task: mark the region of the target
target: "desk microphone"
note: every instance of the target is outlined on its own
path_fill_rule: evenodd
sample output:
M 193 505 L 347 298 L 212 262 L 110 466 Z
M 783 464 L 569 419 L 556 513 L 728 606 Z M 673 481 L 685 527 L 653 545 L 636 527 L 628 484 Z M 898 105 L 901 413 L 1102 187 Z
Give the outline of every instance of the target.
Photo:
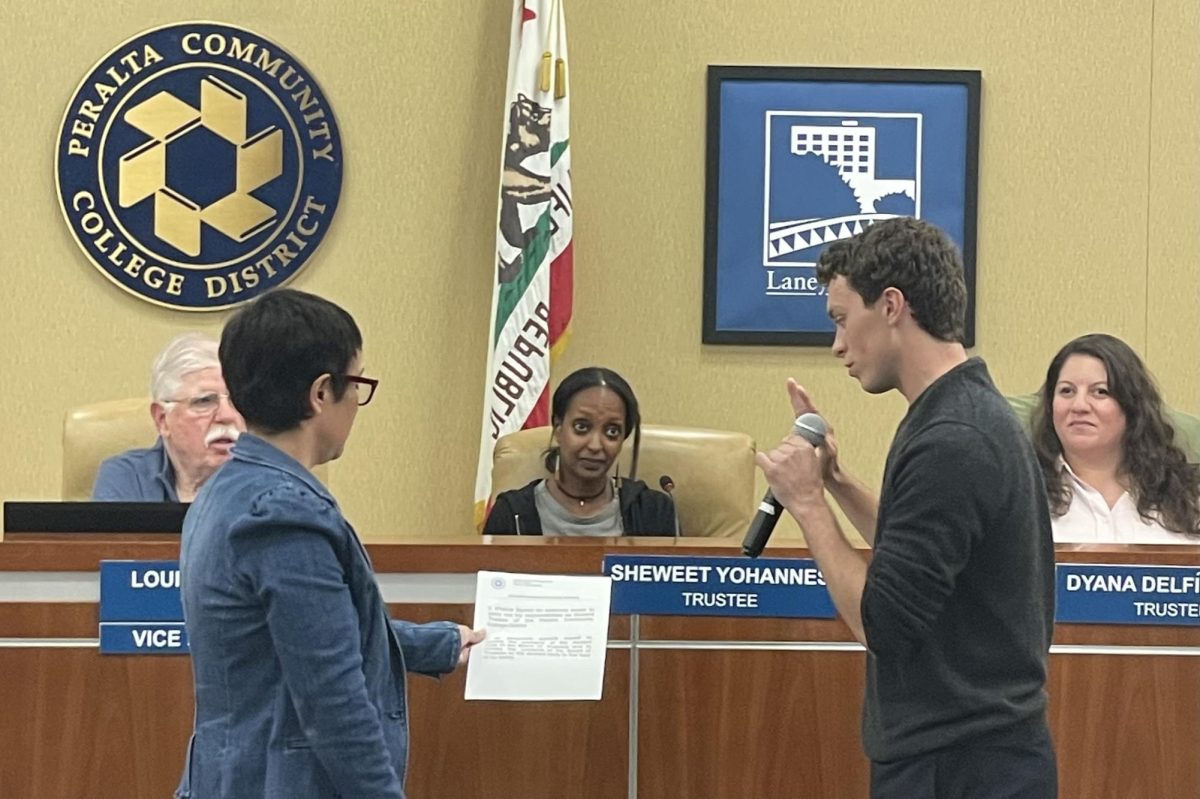
M 743 554 L 756 559 L 762 552 L 777 523 L 783 508 L 775 499 L 768 488 L 742 544 Z M 791 434 L 803 438 L 815 447 L 819 447 L 824 441 L 827 430 L 827 425 L 822 417 L 814 413 L 806 413 L 796 418 Z
M 678 509 L 673 496 L 673 492 L 675 485 L 672 479 L 669 475 L 665 475 L 660 476 L 659 483 L 660 487 L 669 498 L 671 502 L 674 520 L 674 536 L 677 540 L 680 535 L 679 521 L 678 516 Z

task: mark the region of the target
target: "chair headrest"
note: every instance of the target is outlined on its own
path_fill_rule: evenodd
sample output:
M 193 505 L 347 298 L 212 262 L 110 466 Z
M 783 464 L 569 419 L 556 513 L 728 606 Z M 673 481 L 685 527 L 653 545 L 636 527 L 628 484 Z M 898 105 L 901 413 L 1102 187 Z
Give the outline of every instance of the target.
M 76 501 L 89 499 L 97 470 L 104 459 L 131 448 L 152 446 L 158 434 L 149 411 L 150 402 L 146 397 L 100 402 L 69 409 L 64 420 L 63 435 L 63 468 L 62 499 Z
M 1175 433 L 1174 440 L 1183 450 L 1189 462 L 1195 463 L 1200 462 L 1200 418 L 1164 405 L 1164 412 Z M 1038 401 L 1038 393 L 1005 397 L 1027 432 L 1031 434 L 1031 418 Z
M 675 485 L 674 496 L 681 529 L 686 536 L 730 536 L 743 534 L 754 512 L 755 444 L 748 435 L 738 432 L 643 424 L 637 477 L 658 491 L 661 475 L 669 475 Z M 504 491 L 519 488 L 536 479 L 547 476 L 542 455 L 552 444 L 551 427 L 540 427 L 520 431 L 501 437 L 494 448 L 492 480 L 493 497 Z M 618 461 L 620 474 L 627 477 L 632 455 L 632 438 L 626 441 Z

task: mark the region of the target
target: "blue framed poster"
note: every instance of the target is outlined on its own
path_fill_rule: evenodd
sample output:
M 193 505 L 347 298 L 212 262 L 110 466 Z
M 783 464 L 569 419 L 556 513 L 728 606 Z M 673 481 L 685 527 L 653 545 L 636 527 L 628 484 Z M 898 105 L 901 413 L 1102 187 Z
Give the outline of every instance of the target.
M 830 345 L 834 328 L 825 311 L 825 290 L 816 279 L 816 261 L 825 244 L 855 235 L 875 222 L 899 216 L 916 216 L 945 230 L 962 251 L 968 292 L 965 345 L 974 345 L 976 218 L 981 72 L 975 71 L 837 68 L 709 66 L 708 97 L 703 342 L 713 344 Z

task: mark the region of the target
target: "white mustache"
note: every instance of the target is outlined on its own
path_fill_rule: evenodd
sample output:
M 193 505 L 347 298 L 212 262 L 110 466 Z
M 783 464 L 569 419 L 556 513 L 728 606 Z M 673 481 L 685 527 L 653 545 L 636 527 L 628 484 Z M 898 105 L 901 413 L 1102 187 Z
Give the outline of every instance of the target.
M 209 430 L 205 437 L 204 442 L 206 447 L 211 446 L 213 442 L 219 439 L 228 439 L 234 441 L 240 436 L 240 432 L 236 427 L 226 424 L 214 424 Z

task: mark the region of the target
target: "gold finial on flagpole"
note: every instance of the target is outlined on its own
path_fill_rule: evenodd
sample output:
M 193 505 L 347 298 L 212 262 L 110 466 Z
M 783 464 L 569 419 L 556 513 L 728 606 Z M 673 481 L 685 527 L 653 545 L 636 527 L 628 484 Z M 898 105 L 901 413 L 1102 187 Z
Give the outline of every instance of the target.
M 565 25 L 563 0 L 553 0 L 554 5 L 555 27 L 555 45 L 559 55 L 555 65 L 555 88 L 554 95 L 555 99 L 563 99 L 567 92 L 567 76 L 565 56 L 566 51 L 565 42 Z
M 540 92 L 549 92 L 551 88 L 551 83 L 553 64 L 552 46 L 556 37 L 556 30 L 555 13 L 558 9 L 556 0 L 551 0 L 549 11 L 545 16 L 545 25 L 541 30 L 543 49 L 539 70 L 538 87 Z

